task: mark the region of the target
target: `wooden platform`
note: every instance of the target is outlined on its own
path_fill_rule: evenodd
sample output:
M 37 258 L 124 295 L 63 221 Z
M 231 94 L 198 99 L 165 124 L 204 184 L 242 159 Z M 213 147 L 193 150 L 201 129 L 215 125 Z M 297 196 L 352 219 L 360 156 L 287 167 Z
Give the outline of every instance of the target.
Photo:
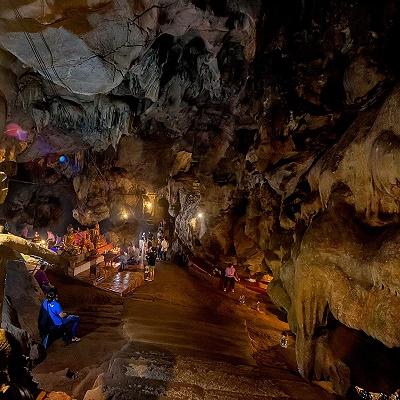
M 116 272 L 116 274 L 95 285 L 98 288 L 124 296 L 134 290 L 138 287 L 144 284 L 144 275 L 143 271 L 135 271 L 125 270 L 127 271 Z
M 99 289 L 114 293 L 121 296 L 126 295 L 138 287 L 144 284 L 144 272 L 137 266 L 129 265 L 125 271 L 118 272 L 118 268 L 119 264 L 118 263 L 113 266 L 105 266 L 104 263 L 100 265 L 100 270 L 99 275 L 95 277 L 87 270 L 75 276 L 76 278 L 99 288 Z

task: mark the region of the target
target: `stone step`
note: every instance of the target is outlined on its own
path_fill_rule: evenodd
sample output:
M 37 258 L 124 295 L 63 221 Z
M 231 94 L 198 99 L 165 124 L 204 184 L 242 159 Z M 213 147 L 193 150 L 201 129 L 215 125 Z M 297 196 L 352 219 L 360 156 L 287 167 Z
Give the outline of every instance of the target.
M 90 391 L 85 395 L 85 400 L 91 400 L 97 397 L 90 397 L 93 393 L 101 391 L 105 399 L 122 398 L 149 399 L 197 399 L 201 400 L 212 399 L 224 400 L 229 399 L 254 400 L 291 399 L 288 395 L 284 393 L 273 379 L 263 377 L 256 373 L 256 369 L 251 366 L 234 365 L 223 362 L 212 362 L 199 359 L 173 356 L 162 353 L 158 355 L 154 352 L 137 352 L 130 358 L 115 358 L 110 362 L 108 371 L 98 380 L 92 393 Z

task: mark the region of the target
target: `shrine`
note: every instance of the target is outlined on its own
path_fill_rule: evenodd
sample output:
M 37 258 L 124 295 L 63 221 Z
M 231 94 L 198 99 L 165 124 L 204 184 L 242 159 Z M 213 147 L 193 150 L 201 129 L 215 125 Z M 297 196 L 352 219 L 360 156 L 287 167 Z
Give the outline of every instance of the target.
M 51 235 L 46 241 L 41 239 L 37 231 L 32 239 L 32 242 L 38 242 L 52 250 L 60 256 L 61 271 L 66 275 L 93 285 L 101 289 L 113 292 L 122 295 L 126 294 L 133 290 L 144 282 L 143 271 L 143 267 L 139 265 L 132 266 L 128 271 L 119 272 L 121 249 L 106 240 L 105 236 L 101 234 L 98 222 L 94 227 L 83 230 L 79 229 L 74 229 L 71 224 L 67 228 L 67 232 L 62 238 Z M 122 273 L 123 278 L 115 276 Z

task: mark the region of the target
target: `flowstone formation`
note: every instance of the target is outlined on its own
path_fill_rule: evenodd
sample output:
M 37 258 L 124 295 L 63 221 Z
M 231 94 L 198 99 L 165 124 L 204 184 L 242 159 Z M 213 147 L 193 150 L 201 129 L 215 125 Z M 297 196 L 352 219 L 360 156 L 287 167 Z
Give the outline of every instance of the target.
M 324 2 L 313 0 L 271 2 L 252 0 L 225 1 L 187 0 L 168 1 L 80 0 L 61 2 L 18 0 L 11 2 L 0 0 L 0 128 L 15 121 L 29 133 L 27 150 L 16 156 L 16 179 L 42 184 L 22 196 L 14 183 L 2 211 L 16 228 L 21 223 L 16 214 L 37 218 L 41 227 L 66 226 L 64 211 L 58 221 L 53 210 L 64 206 L 65 193 L 69 193 L 74 207 L 67 214 L 86 226 L 101 221 L 118 222 L 121 210 L 130 209 L 134 219 L 141 213 L 143 196 L 150 192 L 167 204 L 169 216 L 175 225 L 176 240 L 190 253 L 210 264 L 238 263 L 241 274 L 261 279 L 266 274 L 274 275 L 268 291 L 272 299 L 287 312 L 290 327 L 295 334 L 298 368 L 304 377 L 331 380 L 336 391 L 342 394 L 360 378 L 351 368 L 350 355 L 334 349 L 335 332 L 345 326 L 392 348 L 400 346 L 396 322 L 399 289 L 397 258 L 399 211 L 400 92 L 397 74 L 399 63 L 396 46 L 400 27 L 399 5 L 393 0 L 378 3 L 353 0 Z M 394 383 L 379 379 L 382 385 L 370 389 L 392 392 Z M 56 182 L 65 192 L 43 193 L 43 186 L 51 188 Z M 58 155 L 67 154 L 69 162 L 60 166 Z M 37 197 L 48 205 L 37 212 Z

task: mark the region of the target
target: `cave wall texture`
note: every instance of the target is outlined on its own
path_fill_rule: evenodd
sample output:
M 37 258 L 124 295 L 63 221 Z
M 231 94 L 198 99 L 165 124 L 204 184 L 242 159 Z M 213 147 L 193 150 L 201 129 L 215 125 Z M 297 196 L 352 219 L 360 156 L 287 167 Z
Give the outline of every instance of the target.
M 268 291 L 273 301 L 287 311 L 291 329 L 295 332 L 299 370 L 307 378 L 330 378 L 339 392 L 347 387 L 350 377 L 348 367 L 329 350 L 329 333 L 317 334 L 331 317 L 351 328 L 360 330 L 389 347 L 400 347 L 400 332 L 396 324 L 400 301 L 400 269 L 398 265 L 400 177 L 400 102 L 398 42 L 400 30 L 398 1 L 346 0 L 341 1 L 301 0 L 262 1 L 258 0 L 137 0 L 0 0 L 0 127 L 15 121 L 30 135 L 25 143 L 2 137 L 1 169 L 33 179 L 31 166 L 48 157 L 38 179 L 46 186 L 39 189 L 11 189 L 2 212 L 20 213 L 20 219 L 29 218 L 32 196 L 39 196 L 50 204 L 43 213 L 52 214 L 69 192 L 75 220 L 86 225 L 115 216 L 121 207 L 138 207 L 143 192 L 154 192 L 168 201 L 179 239 L 193 254 L 217 265 L 237 261 L 243 273 L 259 277 L 268 272 L 274 276 Z M 70 154 L 71 165 L 63 166 L 47 161 L 56 153 Z M 63 191 L 51 188 L 62 185 Z

